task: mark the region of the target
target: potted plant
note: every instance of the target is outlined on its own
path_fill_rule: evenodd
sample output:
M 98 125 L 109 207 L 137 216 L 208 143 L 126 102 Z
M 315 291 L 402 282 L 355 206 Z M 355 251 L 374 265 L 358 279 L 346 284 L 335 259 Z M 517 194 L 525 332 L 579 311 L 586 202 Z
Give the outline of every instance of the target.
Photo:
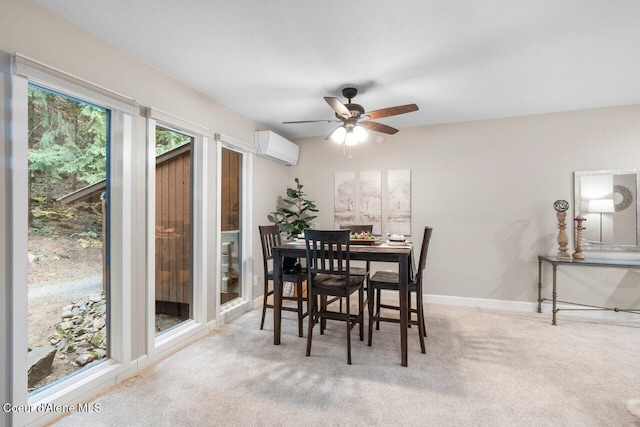
M 295 178 L 295 188 L 287 188 L 286 195 L 283 199 L 284 205 L 269 215 L 269 220 L 279 225 L 282 233 L 285 233 L 290 240 L 294 239 L 307 228 L 310 228 L 312 221 L 318 216 L 310 214 L 319 211 L 313 201 L 307 199 L 307 194 L 302 190 L 303 186 L 298 178 Z M 286 273 L 296 269 L 296 259 L 284 259 L 283 269 Z

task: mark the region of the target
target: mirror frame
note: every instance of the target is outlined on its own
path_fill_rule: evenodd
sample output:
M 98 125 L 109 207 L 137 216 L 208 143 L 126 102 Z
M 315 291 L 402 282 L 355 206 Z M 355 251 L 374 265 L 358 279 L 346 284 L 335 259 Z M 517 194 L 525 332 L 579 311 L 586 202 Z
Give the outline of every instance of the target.
M 622 169 L 620 170 L 608 170 L 576 171 L 574 173 L 574 219 L 582 215 L 581 182 L 580 178 L 584 176 L 605 175 L 635 175 L 635 181 L 636 185 L 635 194 L 635 199 L 634 203 L 636 207 L 636 245 L 625 245 L 607 244 L 593 245 L 583 241 L 582 249 L 589 251 L 606 251 L 629 252 L 640 252 L 640 201 L 638 197 L 640 193 L 640 170 L 636 169 Z M 574 226 L 574 243 L 576 240 L 576 231 Z

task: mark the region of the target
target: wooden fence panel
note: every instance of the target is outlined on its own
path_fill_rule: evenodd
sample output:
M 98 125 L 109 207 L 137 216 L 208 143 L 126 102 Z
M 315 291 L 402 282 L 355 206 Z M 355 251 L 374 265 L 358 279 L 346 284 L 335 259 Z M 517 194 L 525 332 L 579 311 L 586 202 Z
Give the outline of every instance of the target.
M 157 165 L 156 170 L 156 300 L 181 303 L 191 304 L 191 164 L 191 150 Z

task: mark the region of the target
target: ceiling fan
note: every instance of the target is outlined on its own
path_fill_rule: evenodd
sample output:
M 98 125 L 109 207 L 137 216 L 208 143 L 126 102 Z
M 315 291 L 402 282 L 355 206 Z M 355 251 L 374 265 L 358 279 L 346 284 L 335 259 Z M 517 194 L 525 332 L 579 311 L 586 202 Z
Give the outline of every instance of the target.
M 294 121 L 282 122 L 286 124 L 324 122 L 328 123 L 341 121 L 343 123 L 331 132 L 325 139 L 331 139 L 337 142 L 344 143 L 345 146 L 353 146 L 367 138 L 367 133 L 364 128 L 374 131 L 389 134 L 396 134 L 399 130 L 390 126 L 372 121 L 371 120 L 403 114 L 419 110 L 417 104 L 409 104 L 365 112 L 363 106 L 350 102 L 357 94 L 357 89 L 352 87 L 347 87 L 342 90 L 342 94 L 349 102 L 345 104 L 335 97 L 324 97 L 325 100 L 334 111 L 335 115 L 338 120 L 318 120 Z

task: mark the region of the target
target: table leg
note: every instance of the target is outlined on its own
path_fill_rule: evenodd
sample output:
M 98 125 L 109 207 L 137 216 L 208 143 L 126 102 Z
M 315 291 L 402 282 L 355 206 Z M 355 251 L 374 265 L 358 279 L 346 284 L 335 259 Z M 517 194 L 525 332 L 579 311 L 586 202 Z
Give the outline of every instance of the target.
M 400 310 L 401 346 L 401 364 L 404 368 L 408 366 L 408 353 L 407 340 L 408 318 L 410 314 L 408 304 L 408 256 L 401 256 L 399 260 L 399 296 L 400 302 L 399 306 Z
M 556 320 L 556 315 L 557 311 L 556 304 L 557 294 L 556 289 L 557 267 L 554 263 L 553 268 L 553 273 L 552 294 L 552 325 L 557 325 Z
M 273 295 L 274 299 L 273 303 L 274 323 L 274 345 L 279 345 L 281 336 L 281 315 L 282 293 L 282 258 L 279 254 L 273 253 L 273 281 L 274 291 Z
M 538 301 L 537 312 L 539 313 L 543 312 L 541 311 L 542 295 L 542 284 L 541 280 L 542 274 L 542 262 L 539 258 L 538 263 L 538 285 L 537 283 L 538 289 Z

